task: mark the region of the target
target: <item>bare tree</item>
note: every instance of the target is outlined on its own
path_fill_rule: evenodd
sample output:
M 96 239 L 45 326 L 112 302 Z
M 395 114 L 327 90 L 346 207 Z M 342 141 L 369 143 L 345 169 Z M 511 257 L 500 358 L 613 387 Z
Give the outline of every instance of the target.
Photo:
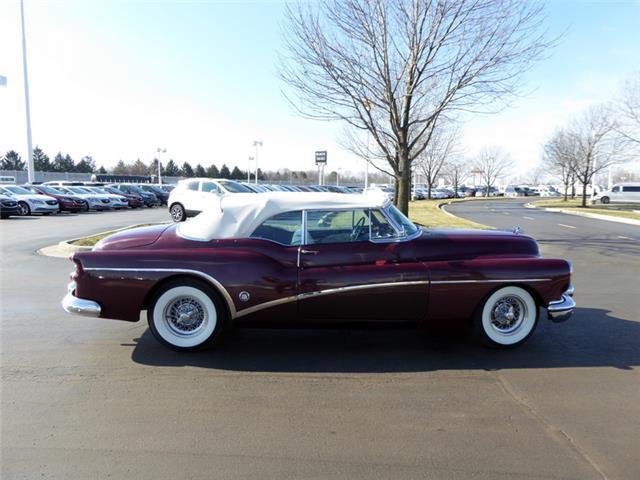
M 617 131 L 625 140 L 637 148 L 640 147 L 640 72 L 635 77 L 627 81 L 623 89 L 622 95 L 615 104 L 615 112 L 618 118 Z
M 560 177 L 564 189 L 563 195 L 566 202 L 568 198 L 568 192 L 569 186 L 575 184 L 575 162 L 577 154 L 577 145 L 573 136 L 568 134 L 563 128 L 556 131 L 544 146 L 543 161 L 549 172 Z
M 511 157 L 497 147 L 489 147 L 482 150 L 477 157 L 474 163 L 474 169 L 480 173 L 482 181 L 482 186 L 484 187 L 486 196 L 489 196 L 490 191 L 497 181 L 500 178 L 507 174 L 512 165 Z
M 449 162 L 448 162 L 444 170 L 444 175 L 447 181 L 453 186 L 454 192 L 454 197 L 457 198 L 458 196 L 458 191 L 461 184 L 468 175 L 469 173 L 469 168 L 467 163 L 462 158 L 458 158 Z
M 621 138 L 616 134 L 618 130 L 617 124 L 612 120 L 608 111 L 603 106 L 596 106 L 589 109 L 580 117 L 574 120 L 568 130 L 568 134 L 572 137 L 570 142 L 574 142 L 574 169 L 575 177 L 582 185 L 582 206 L 586 208 L 586 190 L 594 175 L 600 171 L 606 169 L 610 166 L 621 161 Z
M 285 53 L 282 58 L 280 74 L 295 98 L 285 94 L 297 111 L 307 118 L 344 121 L 349 132 L 347 148 L 371 162 L 382 158 L 388 167 L 376 167 L 395 176 L 397 188 L 396 205 L 406 214 L 410 195 L 412 162 L 428 147 L 436 123 L 440 117 L 453 117 L 463 111 L 487 112 L 499 110 L 518 92 L 521 74 L 543 55 L 552 42 L 545 41 L 541 26 L 544 18 L 542 3 L 525 0 L 319 0 L 319 2 L 298 3 L 287 9 L 285 29 Z
M 458 132 L 449 125 L 441 123 L 439 127 L 435 130 L 428 145 L 416 160 L 416 167 L 421 174 L 425 176 L 427 183 L 427 198 L 431 199 L 432 188 L 446 163 L 451 160 L 455 150 Z

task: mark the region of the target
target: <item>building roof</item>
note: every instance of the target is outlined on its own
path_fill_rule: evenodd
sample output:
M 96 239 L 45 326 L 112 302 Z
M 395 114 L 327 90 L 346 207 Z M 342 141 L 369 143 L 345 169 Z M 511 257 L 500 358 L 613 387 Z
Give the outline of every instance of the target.
M 317 192 L 267 192 L 263 193 L 243 193 L 231 194 L 218 197 L 212 195 L 209 206 L 200 214 L 193 219 L 179 225 L 176 233 L 185 238 L 200 241 L 209 241 L 215 239 L 238 238 L 247 238 L 268 218 L 281 213 L 302 210 L 358 209 L 381 208 L 389 203 L 387 195 L 382 192 L 369 192 L 365 194 L 348 194 Z

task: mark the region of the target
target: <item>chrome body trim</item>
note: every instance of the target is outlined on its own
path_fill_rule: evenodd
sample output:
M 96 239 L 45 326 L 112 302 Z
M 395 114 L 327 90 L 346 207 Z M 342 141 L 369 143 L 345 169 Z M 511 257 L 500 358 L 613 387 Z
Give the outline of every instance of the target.
M 572 297 L 574 293 L 574 288 L 572 284 L 562 295 L 562 299 L 550 302 L 547 309 L 549 319 L 557 323 L 563 322 L 567 320 L 571 317 L 576 304 Z
M 74 295 L 76 286 L 75 282 L 70 282 L 67 287 L 67 293 L 61 303 L 62 307 L 66 312 L 79 315 L 91 317 L 99 317 L 101 312 L 101 307 L 97 302 L 79 298 Z
M 236 308 L 231 296 L 223 285 L 213 277 L 203 272 L 195 270 L 189 269 L 159 268 L 100 268 L 91 267 L 82 269 L 85 271 L 111 271 L 134 272 L 155 272 L 178 273 L 183 273 L 195 275 L 206 280 L 216 287 L 223 296 L 227 304 L 232 318 L 236 318 Z
M 487 283 L 505 283 L 520 282 L 524 283 L 529 282 L 537 282 L 550 281 L 550 278 L 536 278 L 528 279 L 518 278 L 516 279 L 492 279 L 470 280 L 441 280 L 431 281 L 431 284 L 464 284 Z
M 429 280 L 422 280 L 418 281 L 408 281 L 392 282 L 369 284 L 355 285 L 328 289 L 298 294 L 297 297 L 300 300 L 321 296 L 352 291 L 362 290 L 376 288 L 382 288 L 412 285 L 425 285 L 429 284 Z

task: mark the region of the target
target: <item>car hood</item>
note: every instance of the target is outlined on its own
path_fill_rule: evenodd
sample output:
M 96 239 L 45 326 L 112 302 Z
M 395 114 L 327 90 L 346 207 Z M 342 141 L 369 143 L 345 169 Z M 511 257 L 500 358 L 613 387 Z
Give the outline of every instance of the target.
M 24 200 L 31 201 L 40 200 L 44 201 L 51 200 L 55 200 L 55 198 L 46 195 L 30 194 L 15 194 L 11 197 L 16 200 Z
M 535 240 L 528 236 L 513 232 L 498 230 L 429 229 L 423 228 L 421 235 L 414 240 L 416 258 L 422 260 L 445 259 L 451 260 L 460 259 L 469 259 L 484 256 L 539 256 L 538 246 Z
M 129 229 L 119 232 L 104 238 L 95 245 L 93 251 L 118 250 L 122 250 L 146 246 L 152 244 L 157 241 L 165 230 L 173 226 L 173 224 L 162 224 Z

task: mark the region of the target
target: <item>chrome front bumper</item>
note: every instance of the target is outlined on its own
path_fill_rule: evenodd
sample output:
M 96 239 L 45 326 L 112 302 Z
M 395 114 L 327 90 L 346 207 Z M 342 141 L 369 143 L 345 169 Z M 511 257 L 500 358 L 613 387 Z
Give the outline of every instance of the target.
M 576 304 L 572 297 L 575 289 L 570 285 L 566 292 L 562 296 L 560 300 L 550 302 L 547 309 L 549 319 L 557 323 L 563 322 L 567 320 L 571 317 Z
M 68 283 L 67 292 L 61 303 L 64 310 L 69 313 L 92 317 L 99 317 L 101 312 L 101 306 L 96 302 L 89 300 L 79 298 L 74 295 L 76 286 L 75 282 Z

